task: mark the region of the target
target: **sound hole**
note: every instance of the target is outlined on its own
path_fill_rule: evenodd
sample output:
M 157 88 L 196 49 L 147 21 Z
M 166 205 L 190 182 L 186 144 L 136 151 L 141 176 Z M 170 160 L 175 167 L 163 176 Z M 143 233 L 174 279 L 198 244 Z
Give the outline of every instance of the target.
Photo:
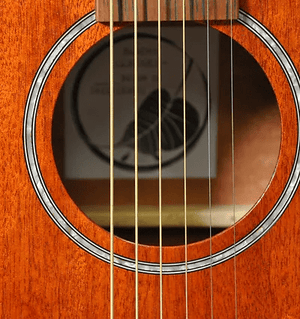
M 100 41 L 80 59 L 68 76 L 58 98 L 53 119 L 53 151 L 60 176 L 72 199 L 91 220 L 109 231 L 109 57 L 108 38 Z M 242 218 L 264 193 L 276 166 L 280 143 L 280 115 L 274 93 L 263 71 L 251 55 L 238 44 L 234 42 L 234 130 L 235 152 L 235 191 L 236 219 Z M 184 243 L 182 108 L 182 28 L 166 26 L 162 30 L 162 95 L 163 99 L 162 152 L 163 179 L 162 183 L 163 245 L 180 245 Z M 187 184 L 188 242 L 192 243 L 209 237 L 210 217 L 208 208 L 207 81 L 206 31 L 204 27 L 192 25 L 187 28 L 186 62 L 187 106 Z M 138 42 L 139 86 L 139 243 L 158 246 L 158 189 L 157 146 L 157 27 L 148 26 L 139 28 Z M 210 83 L 211 123 L 212 233 L 216 234 L 234 224 L 232 186 L 230 70 L 230 38 L 211 29 Z M 134 242 L 134 186 L 133 109 L 133 29 L 127 28 L 115 33 L 114 91 L 115 99 L 115 192 L 114 232 L 118 237 Z

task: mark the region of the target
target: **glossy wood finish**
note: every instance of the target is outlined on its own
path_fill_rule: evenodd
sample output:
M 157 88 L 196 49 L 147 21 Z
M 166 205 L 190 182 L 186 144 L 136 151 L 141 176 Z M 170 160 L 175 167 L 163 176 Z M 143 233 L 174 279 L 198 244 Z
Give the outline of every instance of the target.
M 109 318 L 109 266 L 85 252 L 71 241 L 55 226 L 42 207 L 33 189 L 25 166 L 22 142 L 23 113 L 27 95 L 34 75 L 44 56 L 62 33 L 82 16 L 94 8 L 93 1 L 62 0 L 58 1 L 27 0 L 22 2 L 12 3 L 8 1 L 2 2 L 1 11 L 1 103 L 1 201 L 1 299 L 0 318 Z M 299 193 L 296 194 L 289 207 L 281 218 L 266 236 L 248 250 L 237 257 L 237 294 L 238 318 L 298 318 L 300 299 L 299 283 L 300 238 Z M 67 193 L 58 175 L 54 161 L 51 144 L 51 119 L 59 90 L 66 76 L 79 57 L 91 46 L 109 32 L 107 25 L 97 24 L 86 32 L 67 50 L 54 68 L 43 92 L 37 120 L 37 140 L 38 156 L 44 178 L 53 198 L 69 220 L 93 241 L 109 248 L 109 234 L 92 223 L 76 206 Z M 266 73 L 275 92 L 281 113 L 282 133 L 281 150 L 275 175 L 267 191 L 250 214 L 236 225 L 237 239 L 244 236 L 268 213 L 282 191 L 292 167 L 297 137 L 296 130 L 296 113 L 288 83 L 275 59 L 261 42 L 241 25 L 235 25 L 233 37 L 240 43 L 256 58 Z M 299 23 L 300 1 L 240 0 L 240 6 L 259 20 L 275 35 L 285 48 L 299 70 L 300 64 L 298 49 L 300 44 L 300 34 Z M 214 318 L 234 318 L 234 270 L 233 259 L 212 269 Z M 189 318 L 211 318 L 210 270 L 188 274 Z M 184 275 L 163 277 L 163 300 L 164 318 L 185 318 L 185 288 Z M 115 269 L 115 318 L 134 318 L 134 274 L 121 269 Z M 139 318 L 159 318 L 159 277 L 140 274 L 139 279 Z M 233 229 L 229 229 L 212 239 L 212 251 L 217 251 L 233 243 Z M 184 261 L 184 247 L 165 247 L 163 251 L 163 262 Z M 209 254 L 209 241 L 189 245 L 188 254 L 190 260 Z M 158 261 L 160 251 L 155 247 L 139 246 L 139 260 Z M 134 259 L 134 245 L 117 238 L 115 242 L 115 252 Z M 215 27 L 229 35 L 229 26 L 222 24 Z
M 209 20 L 229 20 L 231 16 L 235 20 L 238 15 L 238 0 L 209 0 Z M 182 13 L 182 1 L 173 0 L 169 1 L 161 1 L 161 21 L 182 21 L 183 18 Z M 207 19 L 207 0 L 203 1 L 186 1 L 186 20 L 199 21 Z M 138 0 L 137 2 L 138 12 L 137 21 L 157 21 L 157 1 Z M 128 0 L 122 1 L 114 0 L 114 21 L 118 22 L 133 21 L 134 17 L 133 8 L 133 2 L 129 2 Z M 98 22 L 109 22 L 110 15 L 108 2 L 101 0 L 96 0 L 96 17 Z

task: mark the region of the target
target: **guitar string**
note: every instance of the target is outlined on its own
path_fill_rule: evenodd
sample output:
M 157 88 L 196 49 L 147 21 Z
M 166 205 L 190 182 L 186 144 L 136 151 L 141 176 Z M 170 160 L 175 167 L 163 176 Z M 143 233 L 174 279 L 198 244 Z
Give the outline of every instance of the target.
M 209 0 L 207 0 L 206 3 L 207 8 L 206 9 L 206 43 L 207 53 L 206 51 L 207 57 L 207 103 L 208 125 L 208 142 L 207 140 L 208 146 L 208 204 L 210 223 L 209 231 L 209 235 L 210 241 L 209 240 L 210 260 L 210 286 L 211 294 L 210 292 L 211 314 L 211 318 L 214 319 L 213 302 L 213 280 L 212 257 L 212 201 L 211 170 L 211 119 L 210 90 L 210 40 L 209 17 L 210 12 L 209 9 Z
M 114 220 L 113 216 L 114 210 L 114 135 L 113 119 L 114 117 L 113 76 L 113 1 L 110 0 L 110 227 L 110 248 L 111 252 L 110 256 L 110 293 L 111 305 L 110 309 L 111 317 L 113 319 L 114 315 L 114 274 L 113 267 L 114 259 L 113 246 L 114 226 Z M 137 22 L 136 9 L 137 5 L 136 0 L 134 0 L 134 105 L 135 127 L 135 261 L 136 267 L 135 282 L 136 318 L 138 318 L 138 137 L 137 72 Z M 162 300 L 162 169 L 161 165 L 162 161 L 161 146 L 161 41 L 160 0 L 158 0 L 158 82 L 159 92 L 158 96 L 159 136 L 159 248 L 160 254 L 159 258 L 160 268 L 160 318 L 163 319 Z M 184 208 L 185 230 L 185 266 L 186 270 L 185 275 L 186 313 L 186 318 L 188 318 L 188 294 L 187 271 L 187 217 L 186 194 L 186 101 L 185 78 L 185 0 L 183 0 L 183 95 L 184 139 Z M 210 87 L 210 60 L 209 58 L 210 52 L 209 12 L 209 0 L 207 0 L 207 75 L 208 131 L 208 158 L 209 192 L 210 230 L 210 256 L 212 256 L 212 211 L 211 188 L 211 159 L 210 142 L 211 138 L 210 111 L 210 101 L 209 97 Z M 232 145 L 232 166 L 233 200 L 233 214 L 235 223 L 235 212 L 234 161 L 234 143 L 233 108 L 233 55 L 232 32 L 232 9 L 230 22 L 231 28 L 231 94 L 231 113 Z M 237 318 L 236 260 L 234 256 L 235 306 L 235 318 Z M 210 266 L 211 296 L 211 318 L 213 318 L 213 291 L 212 268 Z M 235 227 L 234 223 L 234 245 L 236 240 Z
M 230 80 L 231 112 L 231 143 L 232 175 L 232 193 L 233 213 L 234 225 L 233 229 L 234 235 L 233 233 L 234 241 L 234 257 L 233 261 L 234 265 L 233 264 L 234 270 L 234 285 L 235 319 L 239 318 L 238 317 L 237 308 L 237 275 L 236 254 L 235 256 L 236 248 L 236 210 L 235 199 L 236 201 L 235 194 L 235 154 L 234 131 L 234 84 L 233 53 L 233 1 L 231 1 L 231 5 L 230 28 Z
M 160 289 L 160 319 L 164 318 L 163 317 L 163 292 L 162 269 L 162 164 L 161 139 L 162 139 L 161 132 L 161 92 L 161 0 L 158 0 L 158 129 L 159 137 L 158 135 L 159 159 L 159 260 L 160 272 L 159 279 L 160 285 L 159 283 Z
M 185 0 L 182 1 L 183 8 L 183 17 L 182 25 L 183 33 L 182 31 L 183 63 L 182 67 L 183 75 L 183 79 L 182 83 L 183 87 L 183 143 L 184 141 L 183 150 L 183 164 L 184 170 L 183 174 L 184 180 L 184 241 L 185 253 L 184 251 L 185 257 L 185 301 L 186 319 L 188 319 L 188 274 L 187 269 L 188 271 L 187 264 L 188 253 L 187 246 L 188 242 L 187 231 L 187 169 L 186 146 L 186 90 L 186 40 L 185 27 L 186 23 L 185 18 Z
M 136 319 L 138 319 L 139 302 L 138 297 L 138 75 L 137 46 L 137 0 L 134 0 L 134 119 L 135 127 L 134 131 L 135 137 L 135 185 L 135 240 L 135 315 Z
M 113 92 L 114 88 L 113 59 L 113 11 L 114 7 L 113 4 L 113 0 L 110 0 L 110 20 L 109 24 L 110 30 L 110 108 L 110 155 L 110 318 L 113 319 L 114 317 L 114 237 L 114 177 L 114 96 Z

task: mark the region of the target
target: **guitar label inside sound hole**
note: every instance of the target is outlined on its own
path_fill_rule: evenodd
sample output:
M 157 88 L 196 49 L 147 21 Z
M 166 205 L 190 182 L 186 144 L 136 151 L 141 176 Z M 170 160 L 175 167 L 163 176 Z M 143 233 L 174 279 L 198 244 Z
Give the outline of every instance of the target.
M 63 159 L 65 167 L 59 171 L 70 195 L 80 208 L 93 220 L 102 227 L 109 229 L 109 165 L 108 122 L 109 103 L 108 68 L 109 58 L 108 39 L 104 39 L 84 55 L 69 76 L 58 100 L 53 123 L 53 149 L 58 165 Z M 280 114 L 273 91 L 261 68 L 245 50 L 234 43 L 234 129 L 235 151 L 235 194 L 237 219 L 243 216 L 262 195 L 274 171 L 279 150 L 280 138 Z M 162 192 L 163 210 L 163 245 L 179 245 L 184 243 L 183 177 L 182 106 L 182 28 L 165 27 L 162 33 L 162 107 L 165 115 L 162 123 L 163 173 Z M 186 69 L 187 91 L 187 177 L 188 242 L 194 242 L 209 237 L 208 184 L 207 65 L 205 27 L 191 26 L 187 31 Z M 139 32 L 139 82 L 138 86 L 139 98 L 139 222 L 140 226 L 139 239 L 141 243 L 158 245 L 158 237 L 157 98 L 157 43 L 155 27 L 142 27 Z M 232 181 L 230 91 L 230 39 L 212 30 L 211 34 L 210 79 L 211 128 L 212 225 L 214 234 L 233 224 Z M 115 34 L 115 150 L 115 234 L 123 238 L 134 241 L 134 224 L 133 97 L 133 29 L 126 29 Z M 58 134 L 63 137 L 64 145 L 57 138 Z

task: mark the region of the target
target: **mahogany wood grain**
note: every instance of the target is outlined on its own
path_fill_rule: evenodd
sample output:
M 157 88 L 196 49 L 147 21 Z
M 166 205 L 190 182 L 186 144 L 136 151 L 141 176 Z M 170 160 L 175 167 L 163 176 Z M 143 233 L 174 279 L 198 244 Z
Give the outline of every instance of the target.
M 43 58 L 58 38 L 83 15 L 94 9 L 93 1 L 63 0 L 57 1 L 28 0 L 20 2 L 4 1 L 1 5 L 0 55 L 1 79 L 0 111 L 1 115 L 1 181 L 1 261 L 0 318 L 109 318 L 109 265 L 88 254 L 67 238 L 49 218 L 34 192 L 25 166 L 22 141 L 22 131 L 24 107 L 32 80 Z M 266 236 L 249 249 L 237 257 L 237 292 L 238 318 L 290 318 L 295 319 L 299 317 L 300 292 L 299 257 L 300 238 L 299 192 L 297 192 L 286 212 Z M 51 124 L 54 107 L 61 86 L 71 68 L 85 51 L 109 32 L 107 25 L 97 24 L 86 32 L 67 50 L 54 68 L 43 92 L 37 119 L 37 152 L 44 178 L 53 198 L 65 215 L 82 233 L 105 248 L 109 248 L 109 234 L 90 221 L 76 206 L 67 193 L 59 177 L 54 161 L 51 144 Z M 274 178 L 265 193 L 252 211 L 236 225 L 237 239 L 243 237 L 265 217 L 282 191 L 292 167 L 297 137 L 296 113 L 288 83 L 275 59 L 261 42 L 241 25 L 234 25 L 233 37 L 253 55 L 267 74 L 276 95 L 281 114 L 282 132 L 281 149 Z M 298 48 L 300 44 L 300 1 L 240 0 L 240 6 L 264 24 L 281 41 L 299 71 L 300 63 Z M 214 318 L 234 318 L 234 274 L 233 259 L 213 268 L 213 302 Z M 211 318 L 210 269 L 188 274 L 189 318 Z M 115 269 L 115 318 L 134 318 L 134 274 L 121 269 Z M 185 312 L 184 276 L 178 275 L 163 277 L 163 300 L 164 318 L 184 318 Z M 139 318 L 159 318 L 159 276 L 140 274 L 139 279 Z M 212 238 L 212 247 L 215 252 L 233 243 L 233 228 Z M 189 261 L 209 254 L 209 240 L 189 245 L 188 249 Z M 184 261 L 184 247 L 164 247 L 163 252 L 163 262 Z M 134 245 L 116 237 L 114 251 L 134 259 Z M 155 247 L 139 246 L 139 260 L 158 261 L 160 251 Z M 225 33 L 231 33 L 227 24 L 221 24 L 215 27 Z

